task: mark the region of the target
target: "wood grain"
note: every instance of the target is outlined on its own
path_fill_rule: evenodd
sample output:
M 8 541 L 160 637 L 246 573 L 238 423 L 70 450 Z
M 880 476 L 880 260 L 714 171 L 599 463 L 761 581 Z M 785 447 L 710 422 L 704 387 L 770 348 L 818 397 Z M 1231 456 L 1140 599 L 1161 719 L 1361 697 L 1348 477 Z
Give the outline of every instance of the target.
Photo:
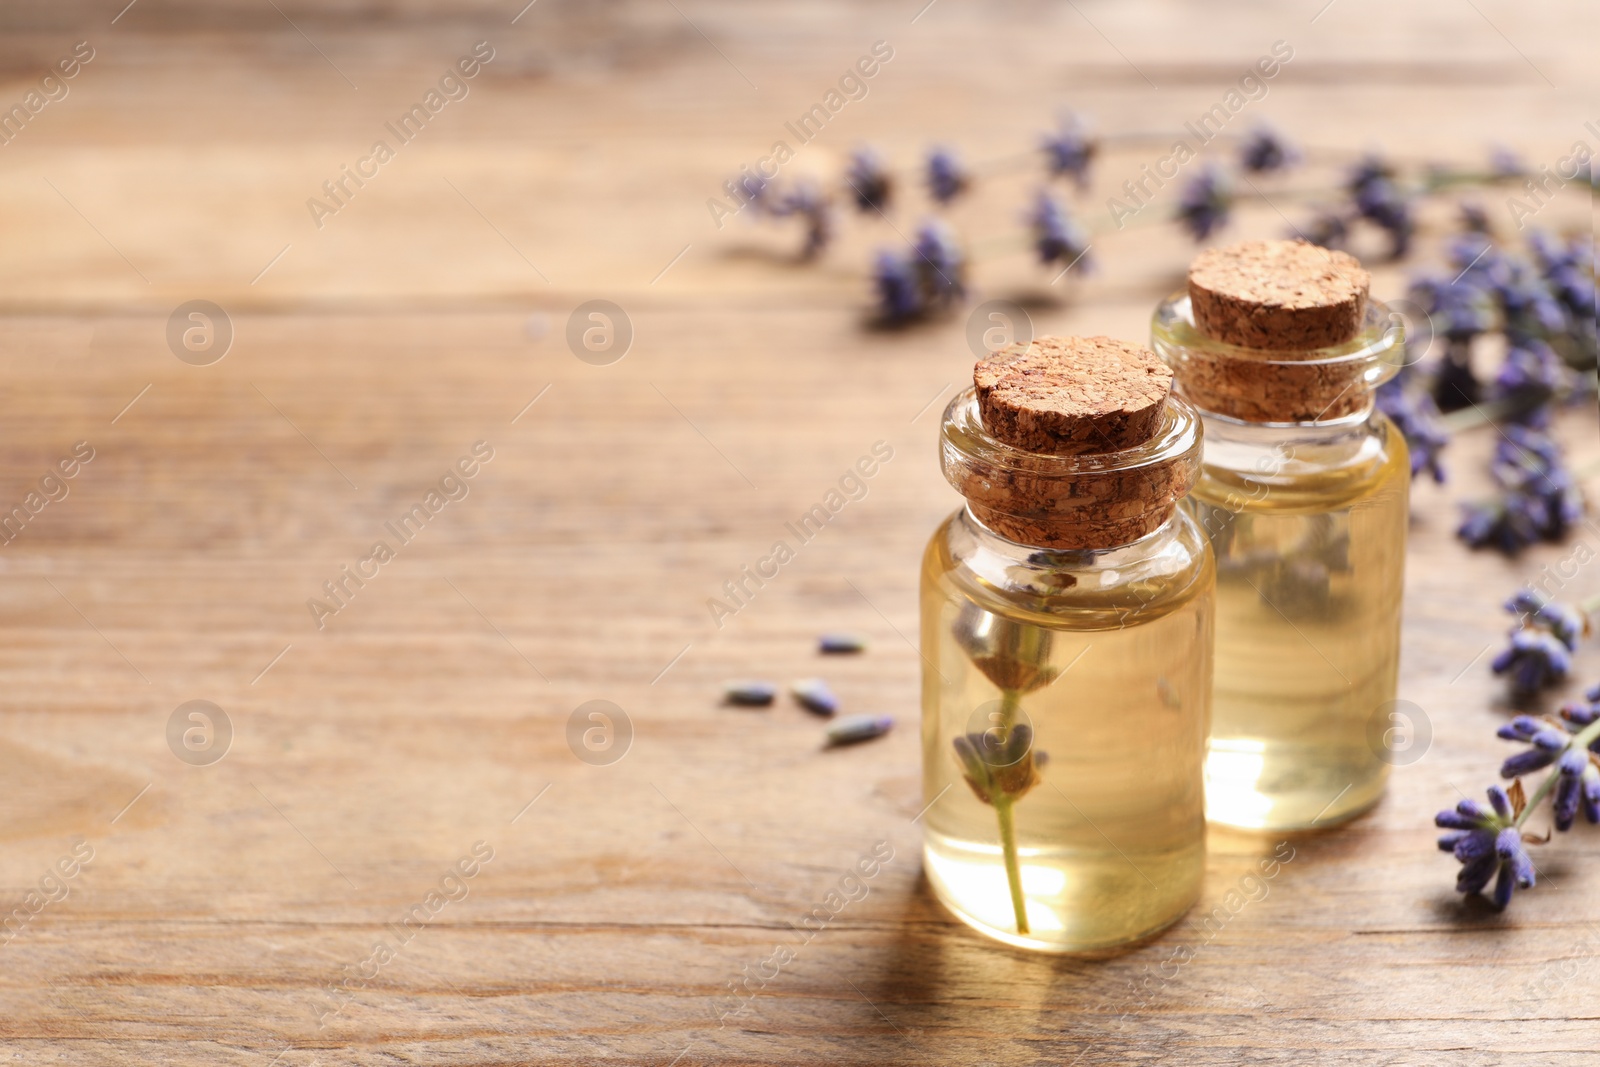
M 971 370 L 961 317 L 900 333 L 865 330 L 862 263 L 918 218 L 917 195 L 889 220 L 843 219 L 841 245 L 816 266 L 795 265 L 793 231 L 710 221 L 704 202 L 880 38 L 896 57 L 793 166 L 826 174 L 861 139 L 908 163 L 936 139 L 992 161 L 1029 149 L 1059 103 L 1093 112 L 1104 130 L 1169 131 L 1208 106 L 1277 38 L 1297 48 L 1259 113 L 1331 151 L 1383 143 L 1405 158 L 1475 158 L 1490 139 L 1553 162 L 1593 118 L 1592 7 L 1429 2 L 1381 11 L 1347 0 L 1326 11 L 1166 3 L 997 6 L 868 4 L 537 4 L 513 25 L 519 5 L 141 3 L 47 5 L 1 16 L 0 104 L 17 99 L 78 39 L 98 50 L 71 90 L 1 151 L 0 509 L 19 501 L 81 440 L 95 456 L 0 554 L 0 908 L 18 908 L 82 837 L 94 852 L 0 951 L 0 1048 L 17 1063 L 106 1064 L 1203 1064 L 1592 1063 L 1600 953 L 1600 862 L 1583 827 L 1538 854 L 1542 883 L 1503 915 L 1454 896 L 1452 861 L 1433 850 L 1432 812 L 1489 783 L 1506 709 L 1483 661 L 1505 625 L 1498 601 L 1573 547 L 1542 546 L 1514 564 L 1453 543 L 1454 502 L 1479 492 L 1488 431 L 1452 444 L 1450 486 L 1419 485 L 1407 590 L 1402 696 L 1426 712 L 1433 740 L 1377 809 L 1342 832 L 1301 837 L 1267 894 L 1233 913 L 1215 911 L 1276 841 L 1214 834 L 1203 902 L 1168 936 L 1105 962 L 1026 957 L 971 935 L 933 902 L 920 874 L 914 577 L 924 539 L 956 502 L 933 462 L 939 399 Z M 1025 301 L 1039 330 L 1144 338 L 1149 309 L 1180 282 L 1189 247 L 1160 225 L 1097 238 L 1098 277 L 1052 286 L 1015 236 L 1037 174 L 1001 165 L 951 220 L 983 252 L 973 277 L 981 296 Z M 320 231 L 303 203 L 479 39 L 498 49 L 482 76 Z M 902 725 L 883 742 L 826 752 L 816 720 L 787 705 L 750 713 L 716 706 L 723 679 L 827 674 L 849 710 L 893 712 Z M 705 605 L 880 440 L 895 449 L 867 489 L 721 629 Z M 466 488 L 319 629 L 306 606 L 481 440 L 494 450 Z M 167 350 L 167 316 L 192 298 L 222 304 L 236 336 L 220 363 L 190 367 Z M 636 339 L 620 363 L 592 367 L 566 348 L 568 314 L 597 297 L 625 307 Z M 224 708 L 235 734 L 221 762 L 191 767 L 167 747 L 172 710 L 196 698 Z M 609 767 L 583 764 L 568 746 L 568 717 L 595 698 L 624 708 L 635 736 Z M 807 940 L 799 923 L 879 840 L 895 850 L 867 894 Z M 1077 210 L 1096 227 L 1104 200 L 1148 158 L 1110 150 Z M 785 945 L 795 953 L 741 1014 L 718 1023 L 729 990 Z M 1571 410 L 1560 427 L 1578 462 L 1600 456 L 1594 411 Z M 820 629 L 860 629 L 873 643 L 864 656 L 818 661 Z M 401 945 L 393 928 L 433 891 L 456 896 Z M 1588 226 L 1587 201 L 1568 192 L 1540 221 Z M 1276 207 L 1242 210 L 1237 234 L 1278 234 Z M 471 878 L 445 879 L 479 841 L 494 854 Z M 1397 293 L 1403 271 L 1377 270 L 1374 293 Z M 1600 651 L 1587 648 L 1577 677 L 1600 679 Z M 1592 566 L 1570 588 L 1600 592 Z

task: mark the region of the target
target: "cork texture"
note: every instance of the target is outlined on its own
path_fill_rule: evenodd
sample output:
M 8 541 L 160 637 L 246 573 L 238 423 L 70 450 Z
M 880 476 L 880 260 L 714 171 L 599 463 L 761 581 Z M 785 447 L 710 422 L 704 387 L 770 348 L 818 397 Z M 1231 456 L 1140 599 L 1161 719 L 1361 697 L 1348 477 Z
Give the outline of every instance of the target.
M 993 437 L 1017 448 L 1036 453 L 1067 455 L 1116 451 L 1140 445 L 1156 433 L 1172 383 L 1172 372 L 1148 348 L 1105 337 L 1048 337 L 1000 349 L 975 365 L 974 380 L 982 423 Z
M 1058 479 L 1038 479 L 1011 472 L 996 478 L 986 472 L 969 474 L 961 489 L 974 516 L 988 528 L 1013 541 L 1035 547 L 1078 550 L 1115 547 L 1135 540 L 1164 525 L 1193 484 L 1192 467 L 1180 459 L 1066 484 Z
M 1361 331 L 1371 277 L 1353 256 L 1298 240 L 1254 240 L 1202 252 L 1192 262 L 1187 281 L 1195 325 L 1205 335 L 1227 344 L 1256 349 L 1299 351 L 1336 346 L 1351 340 Z
M 975 364 L 974 379 L 979 416 L 988 435 L 1021 451 L 1005 468 L 972 462 L 953 480 L 978 520 L 1006 538 L 1028 545 L 1060 549 L 1104 548 L 1128 543 L 1162 526 L 1193 484 L 1193 458 L 1181 455 L 1118 469 L 1110 456 L 1148 444 L 1163 427 L 1173 374 L 1148 348 L 1104 337 L 1047 337 L 1001 350 Z
M 1371 388 L 1365 380 L 1366 363 L 1316 364 L 1277 363 L 1196 355 L 1179 368 L 1180 393 L 1203 411 L 1255 423 L 1299 423 L 1338 419 L 1360 412 L 1371 402 Z

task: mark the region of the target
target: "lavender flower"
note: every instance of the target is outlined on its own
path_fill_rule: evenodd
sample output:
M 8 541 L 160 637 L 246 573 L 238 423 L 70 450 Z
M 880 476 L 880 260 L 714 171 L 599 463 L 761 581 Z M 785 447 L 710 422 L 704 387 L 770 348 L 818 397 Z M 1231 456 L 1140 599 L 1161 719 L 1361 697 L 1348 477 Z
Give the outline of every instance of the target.
M 1304 230 L 1296 233 L 1312 243 L 1325 248 L 1337 250 L 1344 249 L 1348 243 L 1349 233 L 1348 222 L 1343 216 L 1329 209 L 1318 209 L 1312 220 Z
M 1203 241 L 1211 234 L 1227 224 L 1233 201 L 1232 187 L 1225 173 L 1214 164 L 1208 164 L 1184 186 L 1180 196 L 1177 218 L 1196 241 Z
M 1567 831 L 1574 822 L 1581 801 L 1586 819 L 1592 824 L 1600 822 L 1600 769 L 1595 766 L 1588 750 L 1580 748 L 1569 748 L 1556 763 L 1560 778 L 1556 787 L 1553 808 L 1553 818 L 1556 830 Z
M 1003 736 L 996 730 L 961 735 L 952 742 L 966 782 L 981 802 L 992 805 L 1021 798 L 1041 780 L 1035 770 L 1032 728 L 1026 724 L 1015 724 Z
M 870 147 L 860 147 L 853 152 L 850 165 L 846 175 L 846 181 L 853 193 L 857 207 L 862 212 L 874 211 L 883 212 L 890 203 L 893 186 L 893 181 L 886 169 L 879 154 Z
M 1544 768 L 1555 762 L 1567 749 L 1570 735 L 1527 715 L 1519 715 L 1510 723 L 1499 728 L 1496 735 L 1503 739 L 1529 743 L 1531 747 L 1506 759 L 1499 770 L 1502 778 L 1512 779 Z
M 1426 394 L 1407 390 L 1401 378 L 1397 377 L 1380 386 L 1376 394 L 1377 408 L 1390 418 L 1405 438 L 1408 447 L 1412 478 L 1426 470 L 1437 484 L 1445 482 L 1445 473 L 1440 463 L 1440 454 L 1451 439 L 1438 421 L 1440 413 L 1432 398 Z
M 1473 284 L 1463 274 L 1457 279 L 1448 279 L 1438 275 L 1418 275 L 1410 283 L 1408 295 L 1429 314 L 1433 331 L 1451 340 L 1469 341 L 1493 327 L 1493 309 L 1483 290 Z
M 1566 385 L 1566 369 L 1564 363 L 1545 341 L 1522 338 L 1510 347 L 1493 383 L 1492 397 L 1505 402 L 1511 407 L 1508 416 L 1514 421 L 1540 428 L 1548 426 L 1550 419 L 1550 402 Z
M 1085 257 L 1089 246 L 1082 231 L 1061 204 L 1045 190 L 1040 190 L 1028 220 L 1033 236 L 1033 244 L 1041 263 L 1047 265 L 1059 261 L 1064 267 L 1081 261 L 1085 273 L 1092 268 L 1092 261 Z
M 890 323 L 904 323 L 919 316 L 923 310 L 915 268 L 907 258 L 891 250 L 882 249 L 877 252 L 873 281 L 879 297 L 879 313 L 883 320 Z
M 1486 209 L 1479 203 L 1474 201 L 1461 203 L 1459 210 L 1459 220 L 1463 230 L 1469 233 L 1488 235 L 1492 233 L 1492 229 Z
M 1571 652 L 1561 640 L 1545 629 L 1525 628 L 1512 631 L 1509 646 L 1501 651 L 1490 664 L 1494 674 L 1509 674 L 1514 692 L 1520 696 L 1532 695 L 1565 679 L 1571 668 Z
M 1570 650 L 1575 651 L 1580 640 L 1590 632 L 1590 626 L 1586 613 L 1577 606 L 1551 600 L 1534 590 L 1525 588 L 1516 593 L 1503 604 L 1504 609 L 1519 617 L 1520 625 L 1537 627 L 1552 633 Z
M 927 182 L 931 196 L 940 204 L 947 204 L 967 189 L 970 183 L 970 175 L 951 150 L 943 147 L 936 147 L 929 154 L 926 171 Z
M 1436 826 L 1452 830 L 1438 839 L 1439 849 L 1452 853 L 1462 865 L 1457 881 L 1457 891 L 1467 895 L 1482 891 L 1492 879 L 1497 880 L 1492 898 L 1497 908 L 1503 908 L 1509 903 L 1514 888 L 1531 888 L 1536 880 L 1533 866 L 1526 852 L 1517 821 L 1520 804 L 1513 805 L 1513 796 L 1520 802 L 1521 792 L 1519 784 L 1511 794 L 1497 785 L 1488 788 L 1491 810 L 1470 799 L 1462 800 L 1453 811 L 1442 811 L 1436 817 Z
M 1377 157 L 1369 157 L 1352 172 L 1346 187 L 1352 196 L 1357 214 L 1386 231 L 1389 237 L 1391 258 L 1403 258 L 1407 251 L 1415 228 L 1410 202 L 1394 179 L 1395 173 L 1392 167 Z
M 1541 539 L 1560 540 L 1583 515 L 1583 497 L 1554 440 L 1536 428 L 1512 423 L 1504 428 L 1490 467 L 1500 491 L 1490 500 L 1464 505 L 1458 536 L 1474 547 L 1493 546 L 1510 555 Z
M 1273 129 L 1264 123 L 1253 128 L 1241 144 L 1239 159 L 1244 170 L 1251 173 L 1270 173 L 1290 168 L 1300 161 L 1300 153 Z
M 916 256 L 914 262 L 923 308 L 930 310 L 946 308 L 965 297 L 965 256 L 948 228 L 937 220 L 924 223 L 919 231 L 915 245 Z
M 1061 116 L 1057 129 L 1046 134 L 1042 142 L 1051 175 L 1071 177 L 1081 191 L 1088 188 L 1089 182 L 1089 166 L 1097 150 L 1097 142 L 1088 135 L 1086 125 L 1077 114 L 1069 112 Z
M 834 226 L 833 203 L 815 182 L 803 179 L 785 196 L 777 200 L 768 210 L 776 217 L 793 215 L 800 217 L 806 225 L 806 238 L 801 255 L 803 259 L 812 259 L 820 255 L 832 238 Z

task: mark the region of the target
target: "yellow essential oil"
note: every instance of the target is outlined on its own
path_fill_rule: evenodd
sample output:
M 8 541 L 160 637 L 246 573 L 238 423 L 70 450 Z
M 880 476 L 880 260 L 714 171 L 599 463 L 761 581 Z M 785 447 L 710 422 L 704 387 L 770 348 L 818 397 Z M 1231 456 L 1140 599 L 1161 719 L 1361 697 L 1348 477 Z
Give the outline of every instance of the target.
M 1373 405 L 1374 388 L 1394 373 L 1404 340 L 1384 306 L 1367 300 L 1358 335 L 1340 345 L 1293 353 L 1251 351 L 1219 342 L 1198 330 L 1189 294 L 1164 303 L 1154 318 L 1154 348 L 1176 369 L 1179 387 L 1202 411 L 1205 433 L 1202 473 L 1187 505 L 1210 539 L 1217 565 L 1217 608 L 1212 729 L 1206 766 L 1207 814 L 1211 821 L 1242 828 L 1279 831 L 1337 825 L 1373 805 L 1383 793 L 1392 756 L 1387 744 L 1397 685 L 1410 466 L 1403 436 Z
M 971 389 L 956 397 L 946 412 L 941 444 L 946 475 L 969 502 L 940 526 L 925 551 L 921 579 L 925 870 L 935 895 L 960 919 L 989 936 L 1017 946 L 1059 952 L 1092 952 L 1140 940 L 1177 921 L 1198 895 L 1205 864 L 1203 767 L 1210 700 L 1214 569 L 1204 534 L 1190 515 L 1175 506 L 1198 469 L 1199 418 L 1184 401 L 1165 397 L 1159 428 L 1148 442 L 1113 453 L 1061 456 L 1024 452 L 990 435 Z M 1132 523 L 1110 497 L 1137 496 Z

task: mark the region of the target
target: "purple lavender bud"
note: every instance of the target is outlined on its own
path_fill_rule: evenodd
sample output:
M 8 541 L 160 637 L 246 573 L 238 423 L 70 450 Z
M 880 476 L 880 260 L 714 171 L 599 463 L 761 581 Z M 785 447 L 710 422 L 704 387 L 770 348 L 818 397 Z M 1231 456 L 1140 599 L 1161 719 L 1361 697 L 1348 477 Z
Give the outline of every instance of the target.
M 1437 484 L 1445 482 L 1445 473 L 1439 461 L 1440 454 L 1450 439 L 1438 421 L 1439 411 L 1432 398 L 1423 393 L 1410 393 L 1404 387 L 1401 379 L 1397 377 L 1381 385 L 1376 393 L 1377 407 L 1392 420 L 1406 440 L 1409 452 L 1412 478 L 1426 469 Z
M 951 149 L 943 147 L 935 147 L 929 154 L 926 172 L 927 182 L 931 196 L 940 204 L 947 204 L 967 189 L 971 178 Z
M 1584 771 L 1591 766 L 1587 749 L 1573 748 L 1563 753 L 1557 764 L 1559 778 L 1556 788 L 1553 808 L 1554 822 L 1557 830 L 1564 831 L 1570 828 L 1576 816 L 1582 791 Z
M 1509 674 L 1515 691 L 1522 695 L 1530 695 L 1565 679 L 1571 668 L 1571 652 L 1561 640 L 1543 629 L 1525 628 L 1512 632 L 1510 646 L 1500 652 L 1491 663 L 1494 674 Z
M 1518 888 L 1531 888 L 1536 882 L 1535 870 L 1527 853 L 1519 830 L 1512 825 L 1500 830 L 1496 840 L 1496 853 L 1500 859 L 1510 867 Z
M 1600 716 L 1600 702 L 1592 701 L 1587 703 L 1571 702 L 1562 705 L 1560 711 L 1561 717 L 1579 729 L 1594 722 L 1596 718 Z
M 893 183 L 876 149 L 864 146 L 854 150 L 846 176 L 846 183 L 852 191 L 858 209 L 863 212 L 885 211 L 891 199 Z
M 1492 850 L 1466 863 L 1459 872 L 1456 887 L 1458 892 L 1465 894 L 1477 893 L 1483 889 L 1494 876 L 1500 865 L 1499 858 Z
M 1390 258 L 1401 259 L 1408 250 L 1415 225 L 1409 200 L 1394 180 L 1394 169 L 1376 157 L 1369 157 L 1352 172 L 1347 186 L 1358 214 L 1387 232 L 1391 241 Z
M 1079 262 L 1085 273 L 1091 269 L 1092 261 L 1085 257 L 1089 246 L 1085 236 L 1064 207 L 1046 190 L 1040 190 L 1027 220 L 1033 235 L 1033 243 L 1041 264 L 1061 263 L 1063 268 Z
M 1474 820 L 1473 825 L 1478 825 L 1492 817 L 1491 809 L 1485 809 L 1481 803 L 1470 799 L 1462 799 L 1457 805 L 1456 812 L 1464 818 L 1470 818 Z M 1489 794 L 1493 804 L 1495 791 L 1499 790 L 1499 786 L 1491 786 Z
M 778 689 L 773 683 L 756 680 L 728 682 L 724 689 L 725 701 L 731 705 L 745 707 L 754 707 L 771 705 Z
M 1232 187 L 1224 172 L 1213 163 L 1207 163 L 1197 175 L 1186 183 L 1180 195 L 1177 216 L 1180 223 L 1196 241 L 1203 241 L 1214 232 L 1227 224 L 1233 203 Z
M 1348 242 L 1349 232 L 1348 222 L 1343 216 L 1326 209 L 1319 209 L 1300 235 L 1313 244 L 1329 249 L 1340 250 L 1345 248 Z
M 1499 770 L 1502 778 L 1510 779 L 1522 776 L 1550 765 L 1555 759 L 1554 754 L 1535 748 L 1524 751 L 1506 759 Z
M 867 641 L 862 635 L 846 632 L 829 632 L 821 635 L 818 640 L 818 650 L 825 654 L 851 654 L 863 652 L 867 646 Z
M 882 736 L 892 728 L 893 718 L 887 715 L 852 715 L 837 719 L 827 728 L 826 735 L 830 746 L 834 747 L 853 744 Z
M 1585 817 L 1591 824 L 1600 823 L 1600 770 L 1595 767 L 1592 762 L 1586 767 L 1581 777 L 1582 791 L 1582 800 Z
M 1464 833 L 1452 849 L 1455 858 L 1464 864 L 1472 862 L 1486 855 L 1491 855 L 1495 853 L 1496 828 L 1486 827 Z
M 1600 703 L 1600 684 L 1584 692 L 1585 698 L 1591 702 L 1596 703 Z
M 1464 840 L 1472 836 L 1468 830 L 1457 830 L 1441 836 L 1437 839 L 1439 850 L 1454 853 L 1458 845 Z
M 1253 128 L 1241 144 L 1239 160 L 1244 170 L 1251 173 L 1268 173 L 1287 169 L 1300 161 L 1300 153 L 1283 139 L 1275 130 L 1263 123 Z
M 890 250 L 880 250 L 877 254 L 874 272 L 874 282 L 878 295 L 880 316 L 889 323 L 903 323 L 915 318 L 923 312 L 921 297 L 914 268 L 904 257 Z
M 1470 830 L 1476 828 L 1481 820 L 1477 818 L 1465 816 L 1455 811 L 1441 811 L 1435 817 L 1436 827 L 1459 830 Z
M 1509 723 L 1502 725 L 1497 731 L 1497 736 L 1503 739 L 1529 742 L 1543 727 L 1539 721 L 1528 715 L 1518 715 Z
M 914 246 L 915 254 L 913 262 L 924 309 L 947 308 L 965 297 L 966 257 L 947 226 L 935 219 L 923 223 Z
M 1487 791 L 1494 813 L 1502 819 L 1509 820 L 1514 819 L 1514 811 L 1507 793 L 1503 788 L 1497 785 L 1491 785 Z
M 1487 212 L 1481 204 L 1473 201 L 1461 203 L 1459 214 L 1460 223 L 1463 229 L 1470 233 L 1489 234 L 1492 229 Z
M 824 680 L 819 678 L 809 678 L 796 681 L 791 686 L 791 693 L 806 710 L 822 716 L 832 716 L 840 706 L 838 698 Z
M 1047 156 L 1047 164 L 1052 175 L 1071 177 L 1081 191 L 1089 186 L 1089 167 L 1098 145 L 1088 134 L 1085 123 L 1077 114 L 1069 112 L 1061 116 L 1057 129 L 1048 133 L 1043 137 L 1041 145 Z

